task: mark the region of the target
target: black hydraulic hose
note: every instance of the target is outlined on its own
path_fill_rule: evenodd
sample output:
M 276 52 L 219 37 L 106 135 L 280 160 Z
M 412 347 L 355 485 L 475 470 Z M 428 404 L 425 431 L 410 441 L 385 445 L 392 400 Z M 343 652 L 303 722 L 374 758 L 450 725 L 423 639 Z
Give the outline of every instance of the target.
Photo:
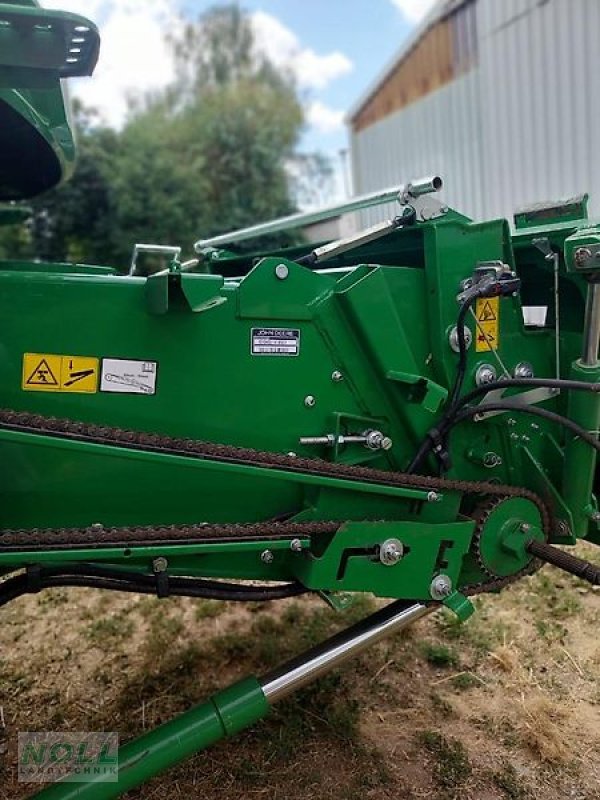
M 600 383 L 588 383 L 583 381 L 579 381 L 563 379 L 539 378 L 507 378 L 488 383 L 473 390 L 460 399 L 460 406 L 466 405 L 474 399 L 497 389 L 521 387 L 559 389 L 579 391 L 589 391 L 593 393 L 600 393 Z
M 454 383 L 449 398 L 449 410 L 452 410 L 458 402 L 464 381 L 467 364 L 467 349 L 464 324 L 466 316 L 476 297 L 469 297 L 461 304 L 457 320 L 457 338 L 459 349 L 459 361 Z
M 26 574 L 15 576 L 0 583 L 0 606 L 20 596 L 47 588 L 80 586 L 84 587 L 109 589 L 119 591 L 149 594 L 157 594 L 156 576 L 133 573 L 86 564 L 81 564 L 62 569 L 41 569 L 33 580 Z M 265 586 L 255 586 L 193 578 L 168 577 L 168 595 L 194 597 L 227 601 L 268 601 L 297 596 L 309 591 L 301 584 L 296 582 Z
M 447 409 L 434 431 L 442 438 L 452 426 L 454 419 L 463 407 L 473 400 L 479 397 L 497 389 L 514 388 L 550 388 L 569 391 L 588 391 L 594 393 L 600 393 L 600 383 L 589 383 L 581 381 L 562 379 L 540 378 L 509 378 L 488 383 L 473 390 L 458 400 L 455 405 Z M 434 442 L 432 436 L 427 436 L 420 445 L 418 450 L 407 468 L 408 473 L 415 473 L 434 447 Z M 488 404 L 477 407 L 483 413 Z M 510 398 L 507 398 L 504 402 L 510 402 Z M 519 406 L 519 410 L 523 410 L 523 406 Z
M 476 294 L 472 294 L 462 301 L 457 319 L 456 331 L 459 350 L 459 360 L 454 383 L 449 395 L 449 405 L 436 430 L 440 434 L 439 439 L 443 440 L 445 436 L 444 429 L 444 423 L 446 419 L 451 417 L 459 406 L 460 402 L 460 395 L 466 374 L 467 360 L 467 350 L 464 325 L 467 314 L 476 298 Z M 428 436 L 421 444 L 417 452 L 410 463 L 406 471 L 410 474 L 416 472 L 433 447 L 434 445 L 433 439 Z
M 566 417 L 546 409 L 505 401 L 496 403 L 491 403 L 480 406 L 464 408 L 457 413 L 452 423 L 451 427 L 465 420 L 470 419 L 478 415 L 493 411 L 520 413 L 524 413 L 539 417 L 563 426 L 579 437 L 600 453 L 600 442 L 591 434 L 579 425 Z

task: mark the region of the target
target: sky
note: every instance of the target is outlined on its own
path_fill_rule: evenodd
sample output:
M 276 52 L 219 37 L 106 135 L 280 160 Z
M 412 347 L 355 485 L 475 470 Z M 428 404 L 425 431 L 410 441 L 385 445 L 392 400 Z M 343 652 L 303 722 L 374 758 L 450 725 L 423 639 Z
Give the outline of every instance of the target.
M 329 156 L 341 175 L 341 151 L 348 146 L 344 116 L 395 55 L 412 31 L 434 4 L 435 0 L 242 0 L 241 5 L 250 13 L 257 43 L 274 62 L 294 72 L 305 110 L 306 125 L 300 145 L 303 151 L 319 151 Z M 181 15 L 193 20 L 214 4 L 216 0 L 42 0 L 42 5 L 83 14 L 99 25 L 102 38 L 100 60 L 93 78 L 74 82 L 73 91 L 90 105 L 98 108 L 107 122 L 119 128 L 126 120 L 130 93 L 165 87 L 173 77 L 172 59 L 164 39 L 166 33 L 180 25 Z

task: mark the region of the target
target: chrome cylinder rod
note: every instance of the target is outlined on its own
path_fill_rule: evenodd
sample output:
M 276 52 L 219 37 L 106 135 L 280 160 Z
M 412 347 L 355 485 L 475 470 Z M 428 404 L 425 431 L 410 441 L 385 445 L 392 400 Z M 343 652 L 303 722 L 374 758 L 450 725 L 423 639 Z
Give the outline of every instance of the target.
M 436 176 L 413 181 L 407 184 L 376 191 L 358 196 L 343 202 L 312 211 L 300 212 L 277 219 L 198 241 L 194 245 L 197 253 L 208 247 L 218 247 L 243 241 L 257 237 L 294 229 L 307 225 L 314 224 L 347 213 L 398 200 L 401 204 L 405 204 L 408 199 L 439 191 L 442 186 L 442 179 Z
M 397 601 L 290 661 L 264 676 L 260 681 L 264 695 L 271 704 L 283 699 L 295 691 L 355 656 L 385 637 L 402 629 L 436 609 L 437 605 L 430 606 L 419 603 L 409 605 L 404 601 Z
M 600 283 L 590 282 L 588 286 L 584 323 L 583 342 L 583 350 L 581 362 L 585 366 L 596 366 L 598 363 L 598 354 L 600 343 Z

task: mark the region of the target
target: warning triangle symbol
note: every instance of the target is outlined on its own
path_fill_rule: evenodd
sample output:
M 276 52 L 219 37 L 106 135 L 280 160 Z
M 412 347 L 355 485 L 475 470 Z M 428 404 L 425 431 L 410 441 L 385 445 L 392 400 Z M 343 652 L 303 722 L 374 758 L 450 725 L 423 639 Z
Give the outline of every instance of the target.
M 38 386 L 53 386 L 58 387 L 59 384 L 55 376 L 46 359 L 42 359 L 35 368 L 27 380 L 25 385 Z
M 487 300 L 479 314 L 478 319 L 479 322 L 491 322 L 497 320 L 496 314 L 488 300 Z

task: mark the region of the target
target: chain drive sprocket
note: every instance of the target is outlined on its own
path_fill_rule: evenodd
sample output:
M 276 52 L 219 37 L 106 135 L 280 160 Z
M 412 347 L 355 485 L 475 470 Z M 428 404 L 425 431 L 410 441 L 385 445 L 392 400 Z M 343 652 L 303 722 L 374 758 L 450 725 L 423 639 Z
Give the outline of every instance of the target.
M 478 568 L 491 581 L 496 581 L 504 579 L 494 572 L 483 553 L 482 547 L 483 539 L 486 534 L 486 526 L 493 515 L 508 498 L 491 498 L 477 506 L 472 516 L 476 523 L 472 539 L 470 551 L 476 560 Z M 538 570 L 544 563 L 533 557 L 525 567 L 509 576 L 511 582 L 532 574 Z M 548 531 L 544 530 L 546 541 L 548 537 Z

